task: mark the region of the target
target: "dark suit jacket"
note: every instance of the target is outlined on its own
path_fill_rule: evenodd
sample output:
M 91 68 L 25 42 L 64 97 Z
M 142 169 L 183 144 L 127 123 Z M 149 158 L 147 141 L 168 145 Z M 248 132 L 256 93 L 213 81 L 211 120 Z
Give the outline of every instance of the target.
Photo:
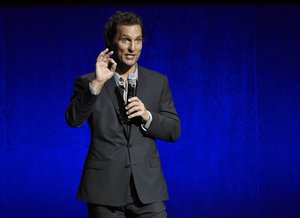
M 95 75 L 94 73 L 84 75 L 76 79 L 74 94 L 66 113 L 67 123 L 72 127 L 80 127 L 87 119 L 91 132 L 91 138 L 90 145 L 86 159 L 78 192 L 78 198 L 86 202 L 105 205 L 118 206 L 122 205 L 129 183 L 131 172 L 134 181 L 139 199 L 144 203 L 167 200 L 168 196 L 167 185 L 162 171 L 160 157 L 156 145 L 156 140 L 176 141 L 179 137 L 181 132 L 180 120 L 173 103 L 172 95 L 169 86 L 167 77 L 161 74 L 139 66 L 138 71 L 138 76 L 137 95 L 151 113 L 153 118 L 152 122 L 147 131 L 142 130 L 140 123 L 136 120 L 131 125 L 131 129 L 129 132 L 127 123 L 123 121 L 123 115 L 122 108 L 124 107 L 119 98 L 118 89 L 115 83 L 114 77 L 107 81 L 98 96 L 92 95 L 89 89 L 89 82 L 94 79 Z

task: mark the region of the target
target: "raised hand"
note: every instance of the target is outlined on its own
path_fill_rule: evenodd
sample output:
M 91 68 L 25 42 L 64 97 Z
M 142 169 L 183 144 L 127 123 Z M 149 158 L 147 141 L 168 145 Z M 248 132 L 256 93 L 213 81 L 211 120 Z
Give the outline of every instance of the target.
M 96 74 L 95 79 L 97 82 L 104 83 L 113 76 L 114 73 L 116 69 L 117 63 L 111 58 L 110 57 L 113 53 L 113 51 L 109 51 L 109 49 L 107 48 L 104 50 L 98 55 L 96 63 Z

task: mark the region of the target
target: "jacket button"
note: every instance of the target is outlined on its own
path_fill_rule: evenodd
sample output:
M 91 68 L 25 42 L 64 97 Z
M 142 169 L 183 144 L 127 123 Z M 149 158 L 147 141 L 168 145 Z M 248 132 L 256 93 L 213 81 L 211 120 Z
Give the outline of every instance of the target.
M 130 168 L 130 164 L 126 164 L 125 167 L 126 168 Z

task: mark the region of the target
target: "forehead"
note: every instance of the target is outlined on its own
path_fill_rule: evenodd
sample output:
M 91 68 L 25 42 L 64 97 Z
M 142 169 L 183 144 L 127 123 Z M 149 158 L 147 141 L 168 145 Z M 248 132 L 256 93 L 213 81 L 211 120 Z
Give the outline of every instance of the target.
M 117 28 L 117 35 L 122 36 L 124 35 L 134 37 L 142 36 L 142 30 L 140 25 L 118 25 Z

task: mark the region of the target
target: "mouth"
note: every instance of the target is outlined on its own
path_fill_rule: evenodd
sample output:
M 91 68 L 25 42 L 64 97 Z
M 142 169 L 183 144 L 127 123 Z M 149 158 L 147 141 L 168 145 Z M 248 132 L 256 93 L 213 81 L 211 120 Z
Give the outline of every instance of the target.
M 135 55 L 133 54 L 129 54 L 125 55 L 125 56 L 127 60 L 131 60 L 135 58 Z

